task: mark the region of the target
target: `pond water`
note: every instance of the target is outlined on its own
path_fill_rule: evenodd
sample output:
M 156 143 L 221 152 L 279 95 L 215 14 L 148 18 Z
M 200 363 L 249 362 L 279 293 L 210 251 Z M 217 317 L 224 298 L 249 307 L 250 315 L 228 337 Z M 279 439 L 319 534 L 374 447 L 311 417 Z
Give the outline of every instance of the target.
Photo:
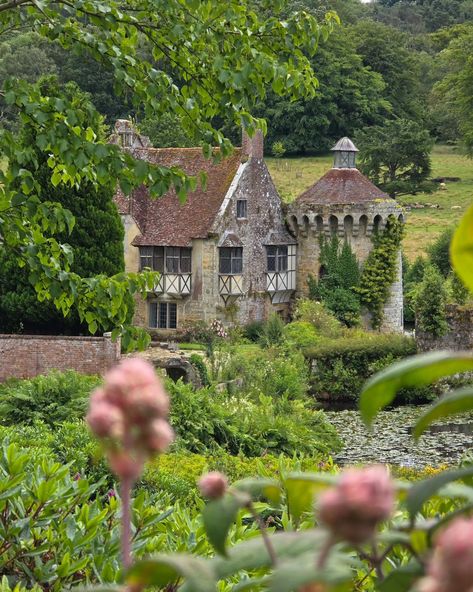
M 444 464 L 456 464 L 465 452 L 473 447 L 473 414 L 467 414 L 436 423 L 416 442 L 411 434 L 416 418 L 427 408 L 423 406 L 403 407 L 380 412 L 371 432 L 364 425 L 357 410 L 330 411 L 325 413 L 337 429 L 344 444 L 343 450 L 334 456 L 334 460 L 341 465 L 362 462 L 380 462 L 412 467 L 438 466 Z

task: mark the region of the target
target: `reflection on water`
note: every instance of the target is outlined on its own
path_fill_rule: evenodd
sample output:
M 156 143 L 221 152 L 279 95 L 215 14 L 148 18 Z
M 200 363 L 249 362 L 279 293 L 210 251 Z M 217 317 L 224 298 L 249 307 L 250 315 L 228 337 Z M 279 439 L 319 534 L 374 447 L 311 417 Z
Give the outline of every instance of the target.
M 436 466 L 444 464 L 456 464 L 464 453 L 473 447 L 473 415 L 463 415 L 456 421 L 446 421 L 430 426 L 419 440 L 415 441 L 412 436 L 412 430 L 418 416 L 425 410 L 425 405 L 416 407 L 403 407 L 381 412 L 378 416 L 372 431 L 368 430 L 363 423 L 358 411 L 350 410 L 327 412 L 327 416 L 337 429 L 344 443 L 344 449 L 333 458 L 340 464 L 346 464 L 372 462 L 380 462 L 412 467 Z

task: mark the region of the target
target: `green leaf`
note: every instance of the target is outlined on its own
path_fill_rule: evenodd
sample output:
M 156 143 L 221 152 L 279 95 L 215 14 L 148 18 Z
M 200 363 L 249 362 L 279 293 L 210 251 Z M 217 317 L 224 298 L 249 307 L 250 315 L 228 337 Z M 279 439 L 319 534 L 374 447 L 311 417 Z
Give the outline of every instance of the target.
M 257 500 L 263 497 L 274 504 L 279 504 L 281 499 L 281 488 L 278 481 L 271 479 L 257 479 L 249 478 L 235 482 L 232 486 L 232 488 L 249 494 L 253 500 Z
M 303 513 L 313 510 L 314 498 L 316 493 L 336 483 L 336 477 L 328 474 L 293 473 L 288 475 L 285 481 L 285 485 L 287 496 L 287 502 L 290 515 L 297 525 Z
M 343 562 L 344 557 L 339 554 L 334 557 L 333 551 L 329 556 L 323 569 L 317 568 L 313 551 L 300 555 L 284 562 L 273 571 L 270 578 L 270 583 L 268 588 L 270 592 L 292 592 L 307 584 L 314 582 L 324 582 L 334 585 L 343 583 L 350 580 L 352 576 L 352 571 L 347 561 Z
M 389 573 L 385 579 L 377 585 L 379 592 L 403 592 L 411 589 L 413 581 L 423 574 L 423 570 L 421 565 L 417 562 L 413 561 Z
M 229 549 L 226 558 L 216 557 L 210 562 L 219 580 L 227 578 L 242 570 L 248 571 L 270 566 L 271 560 L 261 536 L 238 544 Z M 304 553 L 310 551 L 315 554 L 324 545 L 328 534 L 321 529 L 313 529 L 297 533 L 292 532 L 268 535 L 277 557 L 281 560 L 295 558 Z
M 453 266 L 458 275 L 469 289 L 473 292 L 473 204 L 463 217 L 458 227 L 453 236 L 450 248 L 450 255 Z
M 406 498 L 406 506 L 412 518 L 421 510 L 423 503 L 437 493 L 439 489 L 451 482 L 473 475 L 473 467 L 468 468 L 445 471 L 429 479 L 421 481 L 413 486 L 409 491 Z
M 221 498 L 207 503 L 203 511 L 203 522 L 209 541 L 218 553 L 222 555 L 226 555 L 226 551 L 225 544 L 228 533 L 232 525 L 235 521 L 238 513 L 241 508 L 248 504 L 251 498 L 245 495 L 239 496 L 233 493 L 229 493 Z
M 373 376 L 365 385 L 360 397 L 360 412 L 366 424 L 370 425 L 378 412 L 392 402 L 398 390 L 405 387 L 428 385 L 441 377 L 472 370 L 473 368 L 473 354 L 465 352 L 459 352 L 439 351 L 413 356 L 392 365 Z
M 187 584 L 186 588 L 195 592 L 214 592 L 216 589 L 216 580 L 215 575 L 208 562 L 194 556 L 183 554 L 174 554 L 169 556 L 163 555 L 159 555 L 145 560 L 139 561 L 132 566 L 126 575 L 125 580 L 128 585 L 138 585 L 141 587 L 156 586 L 161 588 L 176 582 L 182 578 L 186 580 Z
M 436 419 L 448 417 L 457 414 L 473 410 L 473 386 L 469 386 L 462 389 L 448 393 L 441 398 L 430 407 L 427 411 L 423 413 L 417 421 L 414 429 L 413 434 L 417 440 L 427 427 L 433 423 Z

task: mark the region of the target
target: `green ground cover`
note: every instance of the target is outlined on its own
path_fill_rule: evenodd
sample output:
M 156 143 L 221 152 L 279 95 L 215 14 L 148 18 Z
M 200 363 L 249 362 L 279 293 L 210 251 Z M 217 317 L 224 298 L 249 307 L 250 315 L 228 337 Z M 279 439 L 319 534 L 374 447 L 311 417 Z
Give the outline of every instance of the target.
M 407 206 L 417 203 L 438 205 L 439 208 L 412 209 L 408 212 L 404 250 L 409 259 L 413 260 L 419 255 L 425 254 L 427 248 L 447 226 L 458 222 L 473 199 L 473 163 L 451 146 L 437 145 L 432 152 L 432 177 L 460 177 L 460 182 L 446 182 L 446 190 L 433 193 L 402 196 L 398 201 Z M 332 155 L 316 157 L 292 158 L 282 159 L 268 158 L 267 163 L 276 185 L 285 201 L 290 202 L 317 180 L 332 166 Z

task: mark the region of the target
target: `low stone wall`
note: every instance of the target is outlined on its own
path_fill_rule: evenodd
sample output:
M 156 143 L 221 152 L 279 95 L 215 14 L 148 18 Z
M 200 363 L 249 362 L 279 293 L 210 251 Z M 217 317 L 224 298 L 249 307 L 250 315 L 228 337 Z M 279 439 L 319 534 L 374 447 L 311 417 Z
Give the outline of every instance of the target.
M 473 305 L 467 305 L 463 306 L 451 305 L 447 307 L 446 318 L 449 327 L 447 333 L 440 337 L 433 337 L 423 332 L 416 328 L 416 342 L 420 351 L 438 350 L 442 349 L 465 350 L 473 350 Z
M 25 335 L 0 335 L 0 382 L 4 381 L 9 378 L 30 378 L 40 374 L 44 374 L 53 369 L 62 370 L 62 371 L 71 369 L 86 374 L 102 374 L 120 360 L 120 340 L 113 341 L 108 333 L 101 337 Z

